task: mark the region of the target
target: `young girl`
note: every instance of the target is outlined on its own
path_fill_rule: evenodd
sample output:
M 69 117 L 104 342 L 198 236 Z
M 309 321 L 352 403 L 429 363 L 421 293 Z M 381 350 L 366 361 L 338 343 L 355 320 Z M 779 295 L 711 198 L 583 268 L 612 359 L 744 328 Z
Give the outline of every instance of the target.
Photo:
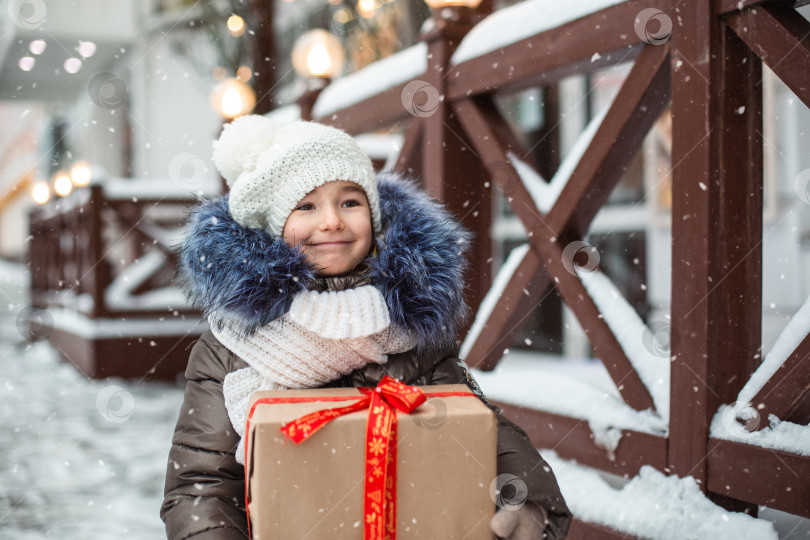
M 565 538 L 571 518 L 551 470 L 522 431 L 486 400 L 463 362 L 457 358 L 456 333 L 467 312 L 463 298 L 465 261 L 463 255 L 470 237 L 442 208 L 408 181 L 389 174 L 375 175 L 370 161 L 347 133 L 320 124 L 299 122 L 280 127 L 265 117 L 248 115 L 226 126 L 214 147 L 214 162 L 231 189 L 227 196 L 202 204 L 192 215 L 179 265 L 188 297 L 200 306 L 212 326 L 193 347 L 185 374 L 188 382 L 170 453 L 162 515 L 170 539 L 245 539 L 247 534 L 242 441 L 249 395 L 256 390 L 360 386 L 375 386 L 386 373 L 410 385 L 466 384 L 496 413 L 498 422 L 498 474 L 512 474 L 526 485 L 527 495 L 498 510 L 490 525 L 497 537 L 514 540 Z

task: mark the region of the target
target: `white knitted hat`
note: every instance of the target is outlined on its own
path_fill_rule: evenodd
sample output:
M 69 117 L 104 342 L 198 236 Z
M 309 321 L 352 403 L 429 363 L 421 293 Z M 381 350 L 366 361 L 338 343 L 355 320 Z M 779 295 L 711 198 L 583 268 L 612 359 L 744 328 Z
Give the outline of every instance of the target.
M 280 236 L 287 219 L 299 201 L 314 189 L 330 181 L 344 180 L 356 183 L 365 191 L 369 203 L 374 232 L 380 232 L 380 210 L 375 174 L 371 161 L 361 150 L 353 138 L 342 130 L 311 122 L 295 122 L 281 126 L 268 118 L 256 114 L 238 118 L 225 126 L 218 140 L 213 142 L 213 161 L 230 188 L 229 205 L 230 213 L 239 224 L 249 228 L 264 228 L 274 236 Z

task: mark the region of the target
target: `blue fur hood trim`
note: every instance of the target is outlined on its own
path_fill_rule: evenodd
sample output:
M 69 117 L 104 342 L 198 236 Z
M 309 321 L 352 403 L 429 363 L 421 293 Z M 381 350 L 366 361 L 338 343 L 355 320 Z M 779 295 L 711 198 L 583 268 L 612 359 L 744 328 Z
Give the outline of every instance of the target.
M 399 326 L 416 333 L 419 352 L 439 351 L 454 347 L 456 332 L 469 313 L 463 298 L 466 261 L 464 254 L 472 237 L 440 204 L 431 199 L 411 181 L 390 173 L 380 173 L 377 177 L 382 217 L 382 234 L 377 237 L 377 256 L 367 258 L 372 283 L 379 288 L 386 300 L 391 320 Z M 235 222 L 228 210 L 228 197 L 224 196 L 204 203 L 193 210 L 190 216 L 187 236 L 181 248 L 179 264 L 180 281 L 188 298 L 220 328 L 227 324 L 242 335 L 249 336 L 259 327 L 281 316 L 288 310 L 294 296 L 315 279 L 315 273 L 300 252 L 262 229 L 248 229 Z

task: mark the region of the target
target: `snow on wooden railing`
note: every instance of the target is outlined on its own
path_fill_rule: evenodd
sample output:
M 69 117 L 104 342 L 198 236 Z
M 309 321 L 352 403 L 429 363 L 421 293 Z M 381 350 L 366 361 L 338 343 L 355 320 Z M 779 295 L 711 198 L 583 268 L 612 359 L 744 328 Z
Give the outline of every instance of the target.
M 362 102 L 395 86 L 421 76 L 427 69 L 427 45 L 421 42 L 371 64 L 361 70 L 347 76 L 337 79 L 323 90 L 315 104 L 312 113 L 314 117 L 326 117 L 337 111 Z
M 492 52 L 499 53 L 503 48 L 544 32 L 555 29 L 568 23 L 627 0 L 581 0 L 563 3 L 544 0 L 527 0 L 495 12 L 476 25 L 463 39 L 451 59 L 451 64 L 455 65 Z M 508 62 L 508 58 L 503 59 Z

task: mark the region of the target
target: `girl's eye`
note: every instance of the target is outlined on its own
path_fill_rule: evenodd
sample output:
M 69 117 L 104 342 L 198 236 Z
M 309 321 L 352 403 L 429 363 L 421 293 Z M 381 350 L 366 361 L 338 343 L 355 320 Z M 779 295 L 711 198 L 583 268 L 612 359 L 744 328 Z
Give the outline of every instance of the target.
M 314 206 L 310 203 L 305 203 L 296 208 L 299 210 L 310 210 L 314 209 Z
M 360 206 L 360 204 L 358 201 L 354 200 L 348 200 L 343 203 L 344 208 L 345 207 L 351 207 Z

